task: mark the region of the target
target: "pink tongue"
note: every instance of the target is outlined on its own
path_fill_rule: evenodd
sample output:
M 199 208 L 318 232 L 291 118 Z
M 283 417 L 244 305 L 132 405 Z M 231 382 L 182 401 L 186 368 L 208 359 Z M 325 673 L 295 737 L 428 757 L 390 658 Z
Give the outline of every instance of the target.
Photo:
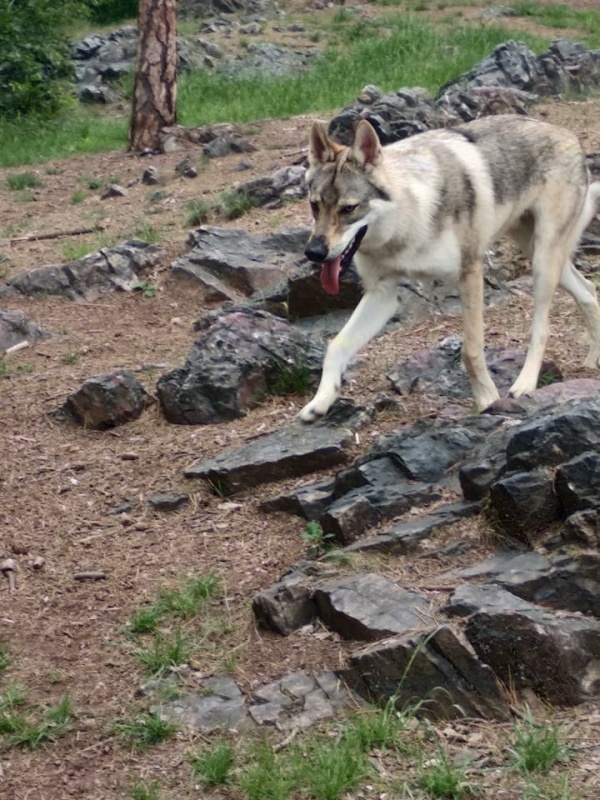
M 341 266 L 341 257 L 337 258 L 323 263 L 320 278 L 323 289 L 330 295 L 334 295 L 339 293 L 339 278 Z

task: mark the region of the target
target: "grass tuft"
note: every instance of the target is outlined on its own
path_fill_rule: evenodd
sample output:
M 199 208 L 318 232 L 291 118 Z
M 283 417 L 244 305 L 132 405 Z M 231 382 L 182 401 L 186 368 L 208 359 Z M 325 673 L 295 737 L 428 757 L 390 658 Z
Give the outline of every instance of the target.
M 512 767 L 523 774 L 536 773 L 546 773 L 558 762 L 564 760 L 569 754 L 569 749 L 564 741 L 564 737 L 560 726 L 547 721 L 537 724 L 529 711 L 523 720 L 515 724 L 513 735 L 513 742 L 509 749 L 513 762 Z
M 166 721 L 157 716 L 148 713 L 130 720 L 120 720 L 115 723 L 115 729 L 120 739 L 126 744 L 130 746 L 137 752 L 144 752 L 151 747 L 161 743 L 174 736 L 178 729 L 178 725 Z
M 190 762 L 194 773 L 201 781 L 206 786 L 215 786 L 224 784 L 228 781 L 234 761 L 234 753 L 233 748 L 224 740 L 218 743 L 214 748 L 206 752 L 194 754 L 190 757 Z

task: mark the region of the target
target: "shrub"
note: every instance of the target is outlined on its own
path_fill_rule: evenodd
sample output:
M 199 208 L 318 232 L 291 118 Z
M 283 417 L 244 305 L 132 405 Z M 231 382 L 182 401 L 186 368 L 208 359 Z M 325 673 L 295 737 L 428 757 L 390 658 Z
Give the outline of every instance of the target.
M 90 17 L 92 21 L 102 24 L 107 24 L 119 22 L 128 19 L 137 17 L 138 7 L 138 0 L 88 0 L 88 4 L 90 8 Z
M 72 74 L 72 65 L 69 57 L 66 27 L 75 18 L 87 15 L 87 9 L 81 0 L 63 0 L 59 4 L 53 0 L 22 0 L 18 3 L 8 0 L 0 0 L 0 116 L 8 119 L 31 113 L 41 116 L 53 116 L 60 110 L 65 96 L 64 81 Z

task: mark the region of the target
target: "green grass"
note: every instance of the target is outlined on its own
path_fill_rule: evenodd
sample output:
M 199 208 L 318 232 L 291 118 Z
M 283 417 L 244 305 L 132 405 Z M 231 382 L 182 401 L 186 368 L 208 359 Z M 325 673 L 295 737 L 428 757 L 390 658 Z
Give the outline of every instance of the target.
M 300 535 L 306 546 L 306 554 L 308 558 L 315 558 L 332 550 L 337 545 L 334 534 L 324 532 L 320 524 L 314 521 L 309 521 Z
M 466 767 L 453 763 L 448 753 L 438 746 L 437 756 L 429 761 L 428 765 L 420 767 L 419 782 L 421 787 L 430 798 L 443 798 L 449 800 L 458 800 L 473 792 L 473 788 L 465 780 Z
M 423 86 L 433 92 L 448 80 L 469 69 L 499 44 L 511 36 L 510 28 L 501 25 L 471 26 L 458 22 L 435 27 L 422 16 L 412 13 L 394 13 L 379 20 L 366 20 L 341 10 L 339 19 L 328 31 L 328 46 L 310 71 L 280 78 L 227 76 L 201 69 L 182 75 L 178 82 L 178 122 L 186 127 L 217 122 L 243 122 L 266 118 L 280 118 L 308 112 L 328 113 L 354 99 L 367 80 L 387 92 L 406 86 Z M 54 158 L 126 148 L 129 121 L 125 118 L 114 118 L 88 107 L 75 107 L 63 118 L 48 123 L 27 118 L 2 125 L 0 131 L 0 166 L 38 163 Z M 517 37 L 535 50 L 541 51 L 551 39 L 519 33 Z M 595 17 L 589 24 L 595 26 Z
M 276 396 L 295 395 L 305 395 L 310 391 L 311 385 L 311 378 L 310 371 L 307 366 L 300 361 L 292 363 L 285 363 L 283 360 L 275 359 L 272 371 L 267 377 L 268 381 L 268 392 Z
M 62 158 L 77 154 L 95 153 L 110 150 L 125 149 L 127 140 L 128 120 L 103 116 L 87 108 L 72 110 L 63 118 L 51 121 L 44 121 L 26 117 L 15 121 L 3 121 L 0 127 L 0 167 L 7 167 L 38 163 L 55 158 Z
M 4 644 L 0 643 L 0 675 L 8 669 L 12 662 L 9 653 L 8 648 Z
M 564 760 L 569 754 L 569 749 L 564 740 L 564 736 L 560 726 L 547 721 L 537 723 L 529 713 L 523 720 L 515 724 L 513 734 L 513 741 L 509 748 L 512 759 L 512 767 L 523 774 L 538 773 L 546 773 L 560 761 Z
M 16 706 L 22 706 L 27 698 L 22 690 L 14 689 L 11 698 L 4 694 L 0 701 L 0 735 L 6 748 L 10 748 L 22 746 L 34 751 L 44 742 L 54 741 L 65 734 L 69 729 L 72 710 L 71 698 L 67 695 L 56 705 L 42 710 L 41 719 L 36 718 L 38 709 L 33 709 L 28 713 L 22 713 L 16 710 Z
M 206 786 L 215 786 L 224 784 L 228 781 L 234 761 L 234 750 L 226 741 L 221 740 L 211 749 L 205 752 L 198 753 L 190 755 L 190 761 L 194 775 Z
M 115 723 L 115 731 L 122 742 L 138 752 L 144 752 L 151 747 L 161 743 L 173 737 L 178 730 L 178 726 L 173 723 L 167 722 L 156 716 L 148 713 L 129 720 L 120 720 Z
M 24 172 L 6 176 L 6 182 L 9 188 L 14 191 L 21 191 L 34 188 L 40 188 L 44 185 L 40 178 L 35 173 L 29 172 Z
M 82 190 L 77 190 L 72 193 L 71 198 L 71 204 L 76 205 L 83 203 L 87 197 L 86 193 Z
M 158 784 L 156 781 L 146 784 L 141 781 L 137 780 L 130 791 L 130 796 L 131 800 L 159 800 L 160 796 L 160 792 Z
M 134 653 L 147 675 L 160 675 L 167 671 L 171 668 L 189 662 L 192 655 L 192 645 L 189 638 L 178 629 L 171 633 L 163 634 L 159 632 L 155 633 L 153 642 L 148 646 L 138 648 Z
M 542 5 L 532 0 L 518 0 L 511 4 L 511 8 L 519 15 L 533 19 L 540 24 L 551 28 L 562 29 L 574 29 L 581 30 L 585 35 L 586 41 L 593 47 L 597 46 L 600 40 L 600 8 L 576 9 L 564 3 Z
M 267 740 L 260 740 L 254 747 L 250 754 L 249 762 L 237 778 L 247 800 L 288 800 L 297 784 L 297 770 L 295 764 L 286 753 L 278 755 L 274 753 Z
M 362 780 L 368 775 L 368 764 L 365 750 L 361 748 L 354 737 L 343 737 L 338 740 L 320 741 L 313 751 L 308 753 L 308 759 L 303 752 L 301 779 L 300 783 L 310 796 L 316 800 L 336 800 L 347 793 L 357 789 Z
M 178 88 L 180 124 L 195 125 L 219 121 L 241 122 L 268 117 L 284 117 L 307 112 L 328 111 L 354 99 L 366 82 L 366 78 L 383 90 L 396 90 L 402 86 L 423 86 L 433 92 L 449 79 L 469 69 L 509 36 L 506 28 L 494 25 L 475 27 L 458 25 L 435 28 L 423 19 L 411 14 L 401 14 L 370 23 L 364 20 L 354 21 L 350 16 L 339 34 L 344 40 L 344 48 L 330 46 L 309 73 L 271 80 L 259 77 L 234 79 L 200 70 L 182 76 Z M 541 49 L 547 44 L 547 40 L 520 33 L 519 38 L 535 49 Z
M 167 614 L 184 619 L 197 615 L 202 607 L 222 589 L 222 583 L 218 576 L 210 574 L 205 576 L 196 576 L 185 581 L 179 589 L 170 590 L 160 589 L 157 607 L 163 615 Z

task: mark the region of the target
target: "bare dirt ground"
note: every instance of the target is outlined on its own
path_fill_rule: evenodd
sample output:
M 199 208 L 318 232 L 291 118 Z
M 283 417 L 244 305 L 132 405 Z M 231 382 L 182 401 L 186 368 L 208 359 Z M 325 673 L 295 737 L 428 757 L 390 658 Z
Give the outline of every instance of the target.
M 164 254 L 156 271 L 144 278 L 157 287 L 154 295 L 106 293 L 92 301 L 76 303 L 55 298 L 2 300 L 2 309 L 21 309 L 53 335 L 5 359 L 6 373 L 0 379 L 0 556 L 17 560 L 16 592 L 0 575 L 0 641 L 12 662 L 1 679 L 4 687 L 18 683 L 27 690 L 30 712 L 70 694 L 74 711 L 68 735 L 33 752 L 21 747 L 0 752 L 0 796 L 8 800 L 127 799 L 136 780 L 159 780 L 162 798 L 238 798 L 233 789 L 201 790 L 190 777 L 188 755 L 207 741 L 185 732 L 141 755 L 121 743 L 114 733 L 114 723 L 148 707 L 135 693 L 144 677 L 124 629 L 133 612 L 191 574 L 218 574 L 228 590 L 220 610 L 229 615 L 229 627 L 203 641 L 193 654 L 189 689 L 200 677 L 229 671 L 246 692 L 296 669 L 334 668 L 343 662 L 349 646 L 322 630 L 304 631 L 285 639 L 256 630 L 250 610 L 250 598 L 305 555 L 301 520 L 282 514 L 264 515 L 258 503 L 292 485 L 284 482 L 226 499 L 213 495 L 204 485 L 184 480 L 182 471 L 194 461 L 289 422 L 307 398 L 271 398 L 244 419 L 224 425 L 181 427 L 166 424 L 155 404 L 136 421 L 106 433 L 88 431 L 56 421 L 52 414 L 86 378 L 120 367 L 134 369 L 150 393 L 160 372 L 182 362 L 193 340 L 192 324 L 207 310 L 197 295 L 170 277 L 171 260 L 187 250 L 186 203 L 288 164 L 303 150 L 312 116 L 254 123 L 242 129 L 259 150 L 251 155 L 252 169 L 238 174 L 239 155 L 203 163 L 194 149 L 144 160 L 122 152 L 51 162 L 33 168 L 44 185 L 23 197 L 8 189 L 5 178 L 24 169 L 0 170 L 0 240 L 102 224 L 102 235 L 2 244 L 0 269 L 9 275 L 38 266 L 69 261 L 86 244 L 89 250 L 152 230 Z M 384 373 L 405 355 L 461 329 L 458 318 L 443 317 L 396 332 L 369 345 L 345 392 L 359 402 L 389 388 Z M 587 800 L 598 797 L 600 707 L 594 703 L 582 709 L 552 711 L 577 749 L 568 767 L 572 797 Z M 505 732 L 501 725 L 470 727 L 477 732 L 480 755 L 476 775 L 480 798 L 515 800 L 523 796 L 523 781 L 502 771 Z M 570 300 L 558 299 L 553 315 L 554 334 L 548 351 L 567 377 L 592 376 L 580 368 L 585 350 L 581 323 Z M 577 131 L 587 152 L 600 152 L 600 99 L 537 106 L 533 113 Z M 507 305 L 490 310 L 486 321 L 489 343 L 525 347 L 530 297 L 516 295 Z M 353 568 L 378 568 L 410 587 L 431 586 L 447 566 L 435 559 L 357 561 Z M 383 413 L 362 436 L 357 452 L 378 435 L 420 417 L 448 413 L 432 398 L 419 396 L 405 400 L 398 410 Z M 259 234 L 309 222 L 308 210 L 303 202 L 270 212 L 254 210 L 231 224 Z M 159 489 L 191 492 L 193 503 L 172 514 L 152 512 L 143 501 Z M 476 560 L 487 550 L 485 526 L 472 520 L 443 535 L 463 536 L 473 545 L 464 562 Z M 127 197 L 100 200 L 100 190 L 88 189 L 89 178 L 129 185 Z M 164 199 L 152 200 L 152 188 L 135 181 L 150 162 L 163 177 Z M 173 167 L 187 154 L 202 166 L 197 180 L 178 178 Z M 94 583 L 74 580 L 80 571 L 101 571 L 106 579 Z M 451 747 L 465 745 L 456 727 L 445 734 Z M 129 499 L 138 501 L 128 515 L 116 515 L 114 509 Z M 376 785 L 363 790 L 360 797 L 381 797 Z M 429 592 L 433 600 L 443 600 L 443 593 Z M 189 635 L 196 633 L 193 621 L 186 624 Z M 576 7 L 596 4 L 581 0 Z

